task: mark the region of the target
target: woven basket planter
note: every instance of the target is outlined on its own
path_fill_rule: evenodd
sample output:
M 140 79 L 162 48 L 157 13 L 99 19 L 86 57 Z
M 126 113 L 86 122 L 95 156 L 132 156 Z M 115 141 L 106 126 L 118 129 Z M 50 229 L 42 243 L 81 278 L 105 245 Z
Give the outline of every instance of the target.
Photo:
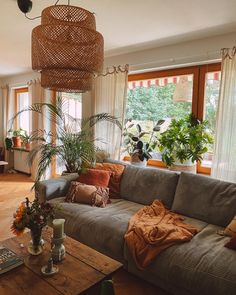
M 187 162 L 182 164 L 180 163 L 176 163 L 172 164 L 169 168 L 169 170 L 175 171 L 179 171 L 186 172 L 196 173 L 196 163 L 193 163 L 190 161 Z

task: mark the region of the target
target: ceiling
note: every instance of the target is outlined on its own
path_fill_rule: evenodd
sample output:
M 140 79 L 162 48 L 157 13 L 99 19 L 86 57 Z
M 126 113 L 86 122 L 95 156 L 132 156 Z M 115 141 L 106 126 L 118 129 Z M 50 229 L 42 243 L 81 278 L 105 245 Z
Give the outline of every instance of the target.
M 71 0 L 71 5 L 77 5 L 96 13 L 97 30 L 103 34 L 105 41 L 105 52 L 106 56 L 110 56 L 159 46 L 167 45 L 200 38 L 227 33 L 236 31 L 236 19 L 235 15 L 236 7 L 236 0 L 178 0 L 144 0 Z M 28 21 L 20 11 L 17 6 L 16 0 L 0 0 L 1 9 L 0 12 L 0 77 L 29 71 L 31 67 L 31 34 L 32 28 L 39 24 L 41 20 Z M 33 8 L 30 14 L 31 17 L 37 16 L 41 14 L 42 9 L 55 3 L 53 0 L 33 0 Z M 60 0 L 59 4 L 67 3 L 67 1 Z

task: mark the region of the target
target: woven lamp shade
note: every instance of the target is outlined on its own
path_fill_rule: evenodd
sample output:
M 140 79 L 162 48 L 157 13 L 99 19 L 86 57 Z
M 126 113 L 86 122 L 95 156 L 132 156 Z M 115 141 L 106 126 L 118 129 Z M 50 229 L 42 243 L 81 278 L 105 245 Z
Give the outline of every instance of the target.
M 83 73 L 82 71 L 67 69 L 69 70 L 63 69 L 52 69 L 48 70 L 43 70 L 41 73 L 41 86 L 45 88 L 46 88 L 60 92 L 70 92 L 74 93 L 76 92 L 81 93 L 87 91 L 89 91 L 92 87 L 93 78 L 93 74 L 84 71 Z
M 33 29 L 32 34 L 32 68 L 41 72 L 42 77 L 41 82 L 43 87 L 57 91 L 74 92 L 84 92 L 90 90 L 92 86 L 92 78 L 95 73 L 99 73 L 102 69 L 104 56 L 104 41 L 102 35 L 96 31 L 96 27 L 94 15 L 90 12 L 79 7 L 63 5 L 49 7 L 43 10 L 41 25 Z

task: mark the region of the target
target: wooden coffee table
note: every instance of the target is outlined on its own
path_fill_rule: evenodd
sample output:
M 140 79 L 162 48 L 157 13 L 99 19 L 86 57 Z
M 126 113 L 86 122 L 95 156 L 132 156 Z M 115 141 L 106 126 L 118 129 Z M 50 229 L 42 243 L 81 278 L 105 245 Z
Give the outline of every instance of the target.
M 50 256 L 50 244 L 52 231 L 50 228 L 43 231 L 43 238 L 45 242 L 44 252 L 38 256 L 33 256 L 28 253 L 27 249 L 30 239 L 30 234 L 26 233 L 20 237 L 16 237 L 0 242 L 0 244 L 12 250 L 24 259 L 24 265 L 18 267 L 4 274 L 0 275 L 0 295 L 11 295 L 63 295 L 94 294 L 99 295 L 100 283 L 104 280 L 110 278 L 116 271 L 122 267 L 122 264 L 114 260 L 71 238 L 66 237 L 64 244 L 66 249 L 66 257 L 62 263 L 58 264 L 59 268 L 59 272 L 51 277 L 46 277 L 41 274 L 41 267 L 46 264 Z M 23 248 L 21 244 L 25 246 Z

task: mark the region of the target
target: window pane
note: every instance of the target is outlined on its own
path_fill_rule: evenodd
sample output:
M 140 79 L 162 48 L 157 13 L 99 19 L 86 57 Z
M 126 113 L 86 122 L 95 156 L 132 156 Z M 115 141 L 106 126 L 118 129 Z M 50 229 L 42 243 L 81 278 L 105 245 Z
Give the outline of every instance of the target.
M 30 129 L 30 112 L 24 112 L 19 115 L 18 123 L 19 121 L 19 128 L 26 130 L 29 135 Z M 17 93 L 18 105 L 18 111 L 19 111 L 29 106 L 29 99 L 28 92 Z
M 167 123 L 170 123 L 172 118 L 179 119 L 183 118 L 192 112 L 192 104 L 193 82 L 193 74 L 190 75 L 184 75 L 172 77 L 138 81 L 129 82 L 128 97 L 126 119 L 132 119 L 135 124 L 139 123 L 144 131 L 151 131 L 159 119 L 165 119 Z M 161 159 L 161 155 L 157 152 L 153 158 Z
M 216 118 L 217 107 L 218 103 L 219 93 L 220 86 L 221 72 L 217 71 L 218 72 L 210 72 L 206 74 L 205 83 L 204 108 L 204 119 L 206 119 L 209 123 L 209 129 L 210 133 L 214 136 L 215 132 Z M 208 166 L 210 167 L 212 162 L 213 144 L 209 146 L 209 152 L 205 154 L 202 163 L 203 166 Z
M 80 130 L 80 123 L 76 124 L 75 121 L 73 124 L 72 122 L 69 118 L 70 115 L 72 118 L 77 119 L 82 119 L 82 95 L 78 93 L 61 93 L 64 102 L 63 106 L 63 110 L 64 114 L 68 114 L 69 116 L 66 116 L 65 117 L 65 123 L 66 125 L 70 125 L 70 127 L 72 131 L 77 132 Z M 56 174 L 60 174 L 65 170 L 65 166 L 62 165 L 61 161 L 57 157 Z

